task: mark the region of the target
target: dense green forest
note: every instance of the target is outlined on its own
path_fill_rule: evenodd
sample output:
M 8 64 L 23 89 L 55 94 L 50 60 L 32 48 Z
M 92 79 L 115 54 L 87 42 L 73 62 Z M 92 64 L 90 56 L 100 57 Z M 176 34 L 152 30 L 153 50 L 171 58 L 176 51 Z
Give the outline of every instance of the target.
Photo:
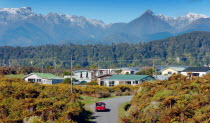
M 169 78 L 169 80 L 161 81 L 146 82 L 141 84 L 139 91 L 138 89 L 138 94 L 135 95 L 131 102 L 130 107 L 128 111 L 129 115 L 123 118 L 122 119 L 123 123 L 209 123 L 210 121 L 210 74 L 206 75 L 207 76 L 189 79 L 185 76 L 180 75 L 176 75 Z
M 0 63 L 2 66 L 7 65 L 17 65 L 42 67 L 63 68 L 70 68 L 70 60 L 72 55 L 74 67 L 92 67 L 109 68 L 113 67 L 136 66 L 141 66 L 157 64 L 162 65 L 181 65 L 202 66 L 205 64 L 209 64 L 210 58 L 210 32 L 193 32 L 178 36 L 156 41 L 152 41 L 145 43 L 133 44 L 123 43 L 107 45 L 98 44 L 90 45 L 92 44 L 84 45 L 75 44 L 59 45 L 47 45 L 32 47 L 34 46 L 26 47 L 10 47 L 8 46 L 0 47 Z

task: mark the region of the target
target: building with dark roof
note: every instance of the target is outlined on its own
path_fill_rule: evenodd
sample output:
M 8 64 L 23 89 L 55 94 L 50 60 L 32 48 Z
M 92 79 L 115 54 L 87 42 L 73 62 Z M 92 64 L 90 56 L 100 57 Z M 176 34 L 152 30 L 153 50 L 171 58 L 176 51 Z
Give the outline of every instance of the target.
M 189 67 L 187 68 L 181 72 L 181 74 L 186 76 L 193 77 L 202 77 L 202 76 L 207 74 L 210 73 L 210 67 Z

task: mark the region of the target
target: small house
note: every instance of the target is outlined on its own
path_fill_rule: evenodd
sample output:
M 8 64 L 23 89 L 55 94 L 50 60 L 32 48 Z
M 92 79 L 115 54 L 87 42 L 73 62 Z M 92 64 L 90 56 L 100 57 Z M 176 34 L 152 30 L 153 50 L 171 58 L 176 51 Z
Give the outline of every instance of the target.
M 173 74 L 181 74 L 182 71 L 186 69 L 186 67 L 169 67 L 162 70 L 162 75 L 167 75 L 171 76 Z
M 155 80 L 154 78 L 148 75 L 114 75 L 108 78 L 103 79 L 105 80 L 100 80 L 103 81 L 104 85 L 107 86 L 123 85 L 136 85 L 146 81 L 151 81 Z
M 207 74 L 210 73 L 210 67 L 191 67 L 187 68 L 181 72 L 181 74 L 187 76 L 191 78 L 192 77 L 202 77 L 202 76 Z
M 139 73 L 139 68 L 137 67 L 121 67 L 123 68 L 119 68 L 123 71 L 119 74 L 124 74 L 135 75 L 138 71 Z
M 115 75 L 119 73 L 117 72 L 121 69 L 96 69 L 94 70 L 93 70 L 95 78 L 96 77 L 106 75 Z
M 24 80 L 30 82 L 34 83 L 36 82 L 42 84 L 55 84 L 63 82 L 64 78 L 59 77 L 54 75 L 50 73 L 32 73 L 24 77 Z
M 167 68 L 174 67 L 183 68 L 187 68 L 192 66 L 183 66 L 169 65 L 157 65 L 156 67 L 156 71 L 160 72 Z
M 76 70 L 78 71 L 73 71 L 73 76 L 72 77 L 79 81 L 80 82 L 87 83 L 92 81 L 92 75 L 93 71 L 85 70 Z M 71 78 L 71 76 L 65 76 L 63 77 L 66 78 Z

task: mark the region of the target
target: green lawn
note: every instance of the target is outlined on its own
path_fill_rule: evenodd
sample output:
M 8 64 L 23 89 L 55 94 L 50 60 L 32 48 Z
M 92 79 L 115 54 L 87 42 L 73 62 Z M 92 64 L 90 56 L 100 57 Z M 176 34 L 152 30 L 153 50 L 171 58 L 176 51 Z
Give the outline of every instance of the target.
M 13 78 L 22 78 L 26 75 L 22 74 L 9 74 L 11 75 L 7 75 L 4 77 Z

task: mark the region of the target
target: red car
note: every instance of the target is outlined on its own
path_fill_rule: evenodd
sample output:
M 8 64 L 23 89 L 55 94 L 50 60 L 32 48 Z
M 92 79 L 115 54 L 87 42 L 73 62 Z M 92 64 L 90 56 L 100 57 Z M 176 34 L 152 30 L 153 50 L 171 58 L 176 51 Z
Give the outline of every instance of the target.
M 96 102 L 95 110 L 96 112 L 99 111 L 106 111 L 106 107 L 105 106 L 107 105 L 103 102 Z

